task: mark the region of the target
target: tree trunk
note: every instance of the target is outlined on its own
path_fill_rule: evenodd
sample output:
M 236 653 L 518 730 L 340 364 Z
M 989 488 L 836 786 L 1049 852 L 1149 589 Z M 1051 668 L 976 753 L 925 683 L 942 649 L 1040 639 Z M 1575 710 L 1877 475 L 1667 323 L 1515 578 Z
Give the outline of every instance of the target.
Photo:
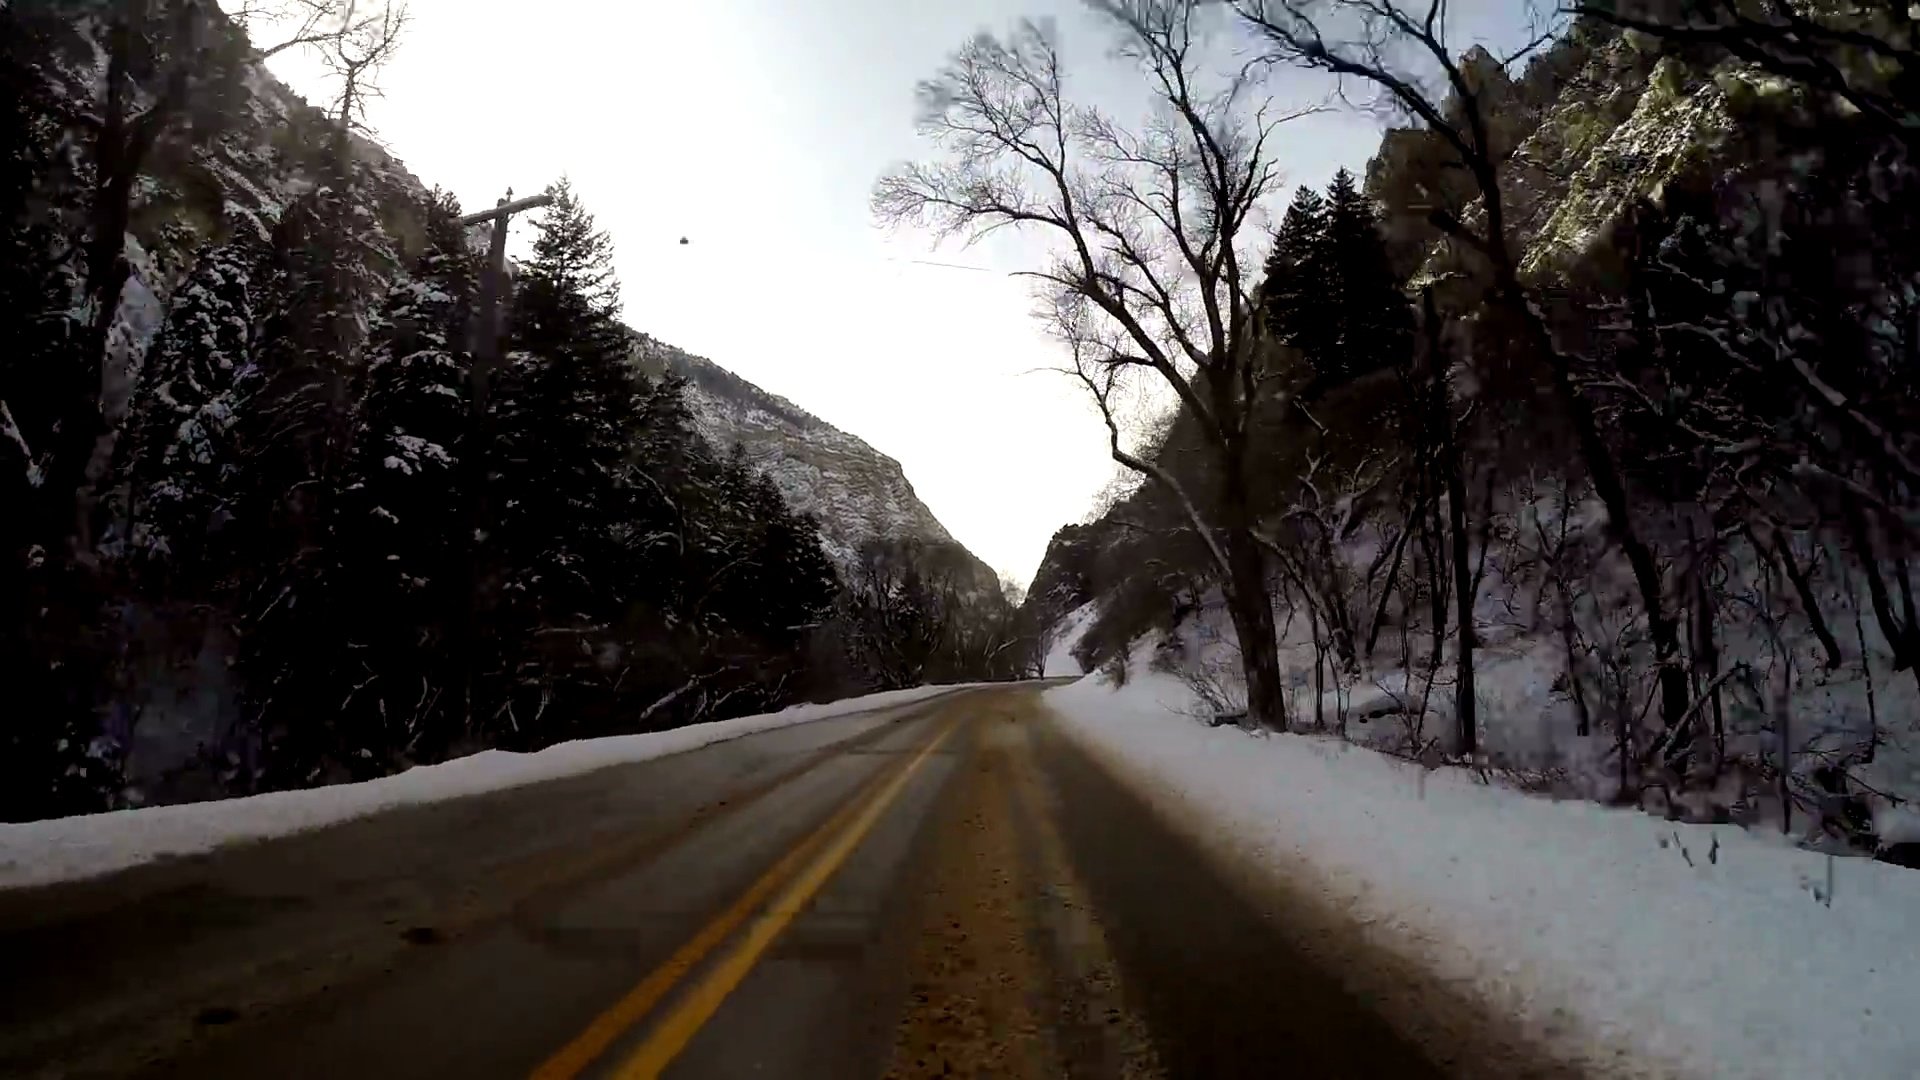
M 1614 684 L 1612 691 L 1618 771 L 1618 783 L 1615 800 L 1618 805 L 1629 805 L 1639 802 L 1639 793 L 1633 788 L 1634 772 L 1629 751 L 1631 736 L 1632 713 L 1626 681 L 1618 671 L 1609 674 Z
M 1255 724 L 1282 731 L 1286 730 L 1284 699 L 1278 667 L 1277 640 L 1271 602 L 1267 594 L 1264 552 L 1247 527 L 1229 529 L 1225 539 L 1231 574 L 1225 594 L 1241 652 L 1247 695 L 1248 717 Z
M 1477 703 L 1474 679 L 1475 631 L 1472 576 L 1468 568 L 1468 538 L 1464 504 L 1464 483 L 1456 461 L 1448 471 L 1450 529 L 1452 537 L 1457 634 L 1456 653 L 1456 714 L 1460 752 L 1470 757 L 1477 753 Z
M 1369 627 L 1365 645 L 1365 653 L 1370 663 L 1377 646 L 1377 641 L 1397 579 L 1409 539 L 1415 527 L 1415 520 L 1422 512 L 1417 506 L 1414 513 L 1407 514 L 1401 531 L 1394 543 L 1386 576 L 1381 587 Z
M 1590 405 L 1574 384 L 1569 358 L 1559 350 L 1543 313 L 1535 306 L 1521 278 L 1519 266 L 1508 244 L 1503 200 L 1492 158 L 1468 153 L 1466 162 L 1474 174 L 1486 219 L 1486 251 L 1492 263 L 1498 298 L 1520 321 L 1530 348 L 1547 364 L 1554 391 L 1572 425 L 1581 457 L 1607 512 L 1607 533 L 1628 558 L 1645 609 L 1657 666 L 1663 725 L 1669 729 L 1679 724 L 1689 705 L 1685 673 L 1682 669 L 1678 625 L 1666 608 L 1661 574 L 1653 552 L 1636 530 L 1626 487 Z M 1467 109 L 1467 119 L 1472 126 L 1475 146 L 1484 148 L 1484 119 L 1476 108 Z
M 132 191 L 139 163 L 129 143 L 129 59 L 134 31 L 123 19 L 110 31 L 106 102 L 93 149 L 96 178 L 89 209 L 89 235 L 84 247 L 85 295 L 90 312 L 80 365 L 72 374 L 51 455 L 47 485 L 54 498 L 69 500 L 70 518 L 57 524 L 65 529 L 72 557 L 85 560 L 90 549 L 88 470 L 97 443 L 108 430 L 100 399 L 107 351 L 123 291 L 131 271 L 124 254 Z
M 1569 695 L 1576 709 L 1576 736 L 1585 737 L 1591 733 L 1591 716 L 1577 662 L 1575 610 L 1572 594 L 1561 573 L 1556 569 L 1553 574 L 1562 612 L 1560 627 L 1565 655 Z
M 1916 680 L 1920 680 L 1920 663 L 1916 663 L 1915 629 L 1910 625 L 1902 625 L 1892 610 L 1891 601 L 1880 566 L 1878 554 L 1869 532 L 1864 514 L 1857 504 L 1848 503 L 1846 518 L 1859 561 L 1867 580 L 1872 609 L 1893 657 L 1893 671 L 1911 670 Z
M 1719 684 L 1719 657 L 1709 576 L 1700 564 L 1700 557 L 1697 553 L 1692 575 L 1695 587 L 1694 608 L 1694 648 L 1699 668 L 1709 687 L 1714 743 L 1713 767 L 1716 776 L 1725 762 L 1725 724 Z
M 1348 608 L 1348 589 L 1338 561 L 1331 534 L 1323 522 L 1317 522 L 1316 529 L 1319 539 L 1320 555 L 1325 571 L 1327 582 L 1323 595 L 1323 605 L 1328 626 L 1329 648 L 1338 661 L 1342 672 L 1350 677 L 1359 672 L 1351 614 Z
M 1477 752 L 1477 705 L 1474 682 L 1474 580 L 1469 565 L 1469 537 L 1467 529 L 1465 478 L 1450 405 L 1437 312 L 1430 287 L 1422 292 L 1429 376 L 1431 380 L 1429 421 L 1445 486 L 1457 633 L 1456 652 L 1456 721 L 1459 752 L 1470 757 Z
M 1774 705 L 1778 755 L 1777 796 L 1780 800 L 1782 817 L 1782 834 L 1791 834 L 1793 803 L 1790 779 L 1792 749 L 1790 721 L 1791 717 L 1790 699 L 1792 683 L 1792 665 L 1782 661 L 1780 688 Z
M 1447 572 L 1445 551 L 1441 545 L 1443 532 L 1438 523 L 1439 507 L 1437 499 L 1432 503 L 1430 520 L 1423 524 L 1421 542 L 1427 565 L 1427 590 L 1430 611 L 1429 616 L 1430 651 L 1428 680 L 1431 685 L 1444 659 L 1444 645 L 1448 615 L 1448 594 L 1444 577 Z
M 145 5 L 128 5 L 108 29 L 104 100 L 93 152 L 95 178 L 89 213 L 89 236 L 84 247 L 85 293 L 91 312 L 82 361 L 64 409 L 47 482 L 57 498 L 71 498 L 70 550 L 77 559 L 91 560 L 92 462 L 97 448 L 110 429 L 100 401 L 108 347 L 130 269 L 125 254 L 126 235 L 130 224 L 132 193 L 146 158 L 184 100 L 194 61 L 174 56 L 156 98 L 143 113 L 134 114 L 133 54 L 137 42 L 147 33 Z M 186 28 L 196 15 L 191 4 L 176 9 L 175 45 L 188 39 Z
M 1315 662 L 1314 671 L 1314 731 L 1323 731 L 1325 727 L 1324 716 L 1324 673 L 1327 650 L 1321 635 L 1320 621 L 1313 605 L 1309 604 L 1309 618 L 1310 632 L 1313 638 Z
M 1826 656 L 1824 665 L 1827 671 L 1836 671 L 1842 664 L 1842 655 L 1837 640 L 1825 618 L 1807 575 L 1796 559 L 1787 531 L 1777 525 L 1770 524 L 1771 534 L 1771 546 L 1756 544 L 1764 555 L 1771 553 L 1794 588 L 1812 629 Z M 1817 560 L 1818 542 L 1816 537 L 1815 546 L 1815 559 Z

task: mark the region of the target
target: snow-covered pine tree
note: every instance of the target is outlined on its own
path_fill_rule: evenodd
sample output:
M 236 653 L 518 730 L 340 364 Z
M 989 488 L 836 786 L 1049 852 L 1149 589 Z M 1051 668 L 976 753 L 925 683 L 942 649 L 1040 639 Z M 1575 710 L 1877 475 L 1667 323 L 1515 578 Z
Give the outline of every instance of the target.
M 235 553 L 221 548 L 218 536 L 232 516 L 231 502 L 241 463 L 234 442 L 234 424 L 244 409 L 241 382 L 251 363 L 256 324 L 255 281 L 266 252 L 245 234 L 202 251 L 186 281 L 174 292 L 165 321 L 147 355 L 116 452 L 115 480 L 125 492 L 124 520 L 115 522 L 108 535 L 125 537 L 121 553 L 132 560 L 148 590 L 183 588 L 201 598 L 231 566 Z
M 739 712 L 772 706 L 798 681 L 809 630 L 828 612 L 839 586 L 811 521 L 793 514 L 774 485 L 738 448 L 720 461 L 699 454 L 678 497 L 689 516 L 691 541 L 679 563 L 680 601 L 672 613 L 677 654 L 688 675 L 704 679 L 710 692 L 729 695 Z M 695 719 L 698 712 L 681 711 L 679 721 Z M 685 704 L 697 710 L 698 700 Z
M 337 549 L 335 600 L 351 604 L 360 614 L 334 656 L 342 695 L 331 741 L 353 770 L 377 774 L 443 756 L 462 734 L 467 636 L 456 632 L 467 616 L 467 474 L 460 465 L 471 422 L 466 393 L 470 358 L 464 348 L 480 271 L 451 196 L 436 192 L 423 209 L 427 247 L 406 276 L 389 287 L 369 346 L 364 401 L 357 415 L 346 484 L 341 492 L 333 542 Z
M 544 742 L 563 735 L 630 729 L 636 718 L 652 728 L 782 703 L 793 688 L 807 633 L 832 601 L 837 585 L 812 523 L 794 516 L 774 486 L 738 454 L 718 459 L 691 424 L 678 379 L 650 383 L 631 364 L 629 333 L 618 324 L 610 244 L 563 182 L 521 274 L 510 323 L 510 360 L 491 421 L 492 482 L 486 559 L 501 583 L 488 641 L 502 648 L 497 735 L 511 742 Z
M 240 603 L 244 633 L 239 663 L 249 716 L 259 731 L 271 784 L 311 784 L 348 766 L 335 752 L 333 728 L 342 693 L 330 648 L 349 639 L 365 615 L 337 590 L 343 553 L 336 539 L 353 457 L 352 438 L 364 389 L 368 340 L 394 259 L 387 235 L 374 213 L 365 166 L 355 160 L 332 160 L 319 185 L 288 208 L 274 231 L 266 289 L 266 315 L 254 365 L 242 381 L 246 407 L 233 429 L 246 466 L 235 504 L 237 539 L 252 554 L 251 587 Z
M 654 633 L 673 629 L 685 607 L 690 568 L 707 542 L 708 519 L 703 499 L 710 492 L 711 450 L 695 429 L 684 395 L 685 381 L 670 376 L 642 384 L 624 481 L 631 495 L 630 516 L 615 535 L 624 552 L 621 588 L 643 621 L 651 618 Z M 647 634 L 637 623 L 630 633 Z

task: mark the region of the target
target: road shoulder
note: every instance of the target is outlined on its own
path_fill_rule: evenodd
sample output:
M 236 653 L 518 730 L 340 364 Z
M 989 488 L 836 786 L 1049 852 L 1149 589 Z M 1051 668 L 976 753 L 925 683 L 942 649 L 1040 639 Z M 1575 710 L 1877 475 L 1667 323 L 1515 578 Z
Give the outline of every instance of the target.
M 1440 1074 L 1479 1080 L 1568 1080 L 1589 1075 L 1583 1064 L 1556 1059 L 1546 1048 L 1546 1041 L 1501 1020 L 1503 1008 L 1443 979 L 1389 944 L 1390 928 L 1365 925 L 1326 902 L 1322 893 L 1310 886 L 1315 869 L 1263 851 L 1258 858 L 1206 827 L 1209 818 L 1202 809 L 1133 772 L 1124 762 L 1074 734 L 1043 704 L 1046 738 L 1068 749 L 1055 759 L 1066 763 L 1076 791 L 1104 793 L 1082 800 L 1081 806 L 1105 806 L 1111 814 L 1130 804 L 1152 821 L 1154 829 L 1174 837 L 1204 865 L 1212 902 L 1250 911 L 1280 944 L 1275 963 L 1309 973 L 1305 978 L 1322 986 L 1321 999 L 1335 993 L 1381 1019 L 1388 1038 L 1414 1048 Z M 1201 892 L 1188 882 L 1189 922 L 1202 928 L 1210 918 Z M 1278 1017 L 1293 1014 L 1284 992 L 1266 1006 Z M 1100 824 L 1083 821 L 1083 834 L 1094 835 Z M 1404 1075 L 1380 1072 L 1348 1075 Z M 1297 1003 L 1311 1008 L 1311 998 Z

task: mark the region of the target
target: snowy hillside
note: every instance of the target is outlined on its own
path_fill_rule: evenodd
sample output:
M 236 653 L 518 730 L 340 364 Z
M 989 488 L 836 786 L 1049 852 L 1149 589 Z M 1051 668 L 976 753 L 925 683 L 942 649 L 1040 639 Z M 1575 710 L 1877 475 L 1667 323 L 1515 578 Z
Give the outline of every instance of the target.
M 1260 581 L 1225 576 L 1162 481 L 1124 496 L 1096 521 L 1061 529 L 1036 576 L 1032 601 L 1084 670 L 1118 670 L 1140 648 L 1197 694 L 1208 715 L 1262 714 L 1271 727 L 1328 732 L 1404 756 L 1526 771 L 1534 787 L 1696 822 L 1748 824 L 1823 851 L 1910 861 L 1920 783 L 1920 640 L 1913 601 L 1912 326 L 1911 159 L 1848 127 L 1849 113 L 1744 60 L 1582 20 L 1527 64 L 1504 65 L 1480 48 L 1459 59 L 1472 92 L 1447 99 L 1443 112 L 1479 111 L 1482 181 L 1461 167 L 1456 145 L 1430 126 L 1390 131 L 1366 171 L 1367 228 L 1337 233 L 1325 224 L 1352 191 L 1296 192 L 1275 245 L 1266 310 L 1285 335 L 1262 376 L 1299 387 L 1248 413 L 1277 436 L 1240 466 L 1253 481 L 1226 496 L 1206 490 L 1231 474 L 1205 445 L 1168 439 L 1151 450 L 1210 514 L 1239 501 L 1258 521 Z M 1350 354 L 1316 337 L 1345 296 L 1305 271 L 1345 265 L 1376 270 L 1385 301 L 1350 325 L 1380 330 L 1379 344 Z M 1237 632 L 1271 617 L 1276 657 Z M 1346 367 L 1393 355 L 1396 378 Z M 1499 274 L 1481 261 L 1496 246 L 1513 257 Z

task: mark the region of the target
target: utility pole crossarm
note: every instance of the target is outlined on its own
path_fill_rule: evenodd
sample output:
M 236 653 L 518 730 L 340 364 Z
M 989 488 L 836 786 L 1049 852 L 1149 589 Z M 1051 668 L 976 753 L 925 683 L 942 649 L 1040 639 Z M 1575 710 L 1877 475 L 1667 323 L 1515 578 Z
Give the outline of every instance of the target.
M 549 206 L 555 201 L 552 194 L 544 193 L 512 201 L 510 188 L 493 208 L 464 216 L 459 220 L 464 227 L 488 222 L 491 227 L 488 256 L 482 276 L 478 307 L 472 322 L 468 347 L 472 354 L 470 406 L 477 421 L 485 422 L 490 375 L 499 360 L 500 336 L 499 312 L 507 296 L 506 261 L 507 230 L 514 213 Z
M 504 202 L 490 209 L 466 215 L 459 219 L 461 225 L 468 226 L 489 222 L 505 218 L 522 211 L 549 206 L 553 201 L 552 194 L 542 193 L 510 202 Z

